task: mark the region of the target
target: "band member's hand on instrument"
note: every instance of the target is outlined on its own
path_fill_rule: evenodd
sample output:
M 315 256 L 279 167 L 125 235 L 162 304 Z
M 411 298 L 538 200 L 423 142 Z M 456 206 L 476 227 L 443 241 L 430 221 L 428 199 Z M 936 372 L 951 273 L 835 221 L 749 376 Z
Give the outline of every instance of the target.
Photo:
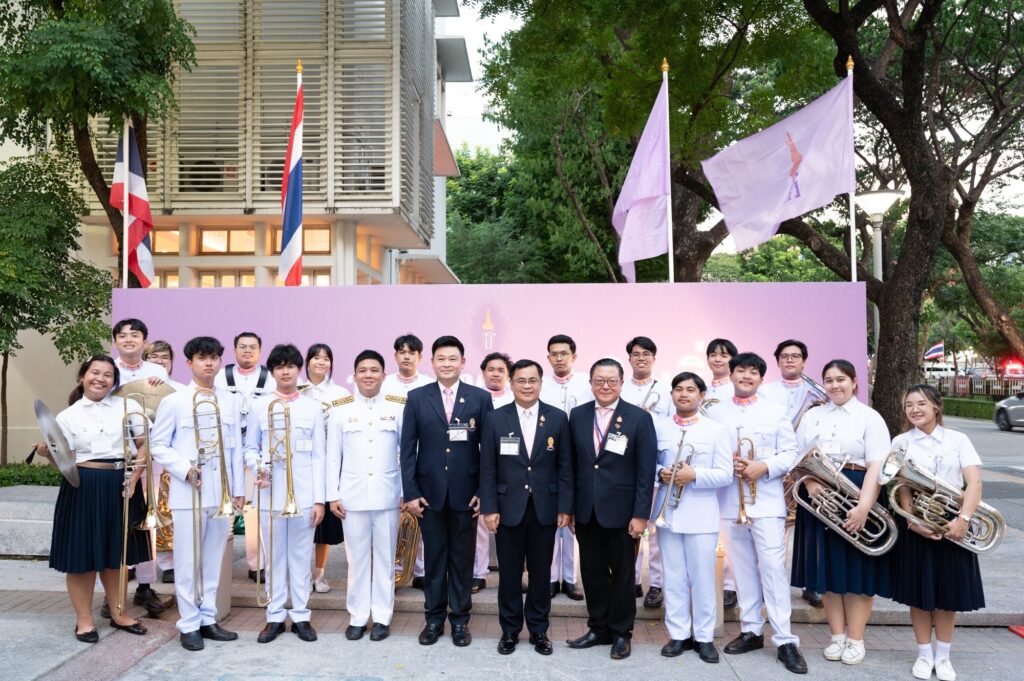
M 934 540 L 942 540 L 943 536 L 926 528 L 926 527 L 916 524 L 908 524 L 911 530 L 926 538 Z
M 421 497 L 410 501 L 405 504 L 405 510 L 411 513 L 418 518 L 422 518 L 423 510 L 429 505 L 424 497 Z
M 646 528 L 647 520 L 639 518 L 631 518 L 628 528 L 629 535 L 635 539 L 639 539 L 643 534 Z
M 806 489 L 808 493 L 811 497 L 817 497 L 821 493 L 824 488 L 821 484 L 816 481 L 812 480 L 806 480 L 804 484 Z
M 745 480 L 753 482 L 765 476 L 768 472 L 768 467 L 766 463 L 759 461 L 751 461 L 747 460 L 745 465 L 739 473 Z
M 245 496 L 237 496 L 233 498 L 233 505 L 236 511 L 241 514 L 244 508 L 246 500 Z
M 329 502 L 330 511 L 339 519 L 344 520 L 346 517 L 347 512 L 341 500 L 341 499 Z
M 863 529 L 867 519 L 871 506 L 859 503 L 847 512 L 847 518 L 843 525 L 844 529 L 851 533 L 856 533 Z
M 968 528 L 968 523 L 958 516 L 948 526 L 944 537 L 951 540 L 959 540 L 963 539 Z
M 189 471 L 186 477 L 189 484 L 197 488 L 200 488 L 202 483 L 201 478 L 201 470 L 197 467 L 192 467 Z
M 270 472 L 268 467 L 264 466 L 257 467 L 256 486 L 262 489 L 268 488 L 270 484 Z
M 565 526 L 568 528 L 571 534 L 575 535 L 575 519 L 574 515 L 569 515 L 568 520 Z
M 310 526 L 315 527 L 320 524 L 324 517 L 324 503 L 315 503 L 311 510 L 311 519 Z
M 31 453 L 34 453 L 45 458 L 50 459 L 52 458 L 47 442 L 38 442 L 33 444 Z
M 469 505 L 473 512 L 473 517 L 479 516 L 480 512 L 480 500 L 478 496 L 473 496 L 470 500 Z
M 696 480 L 696 473 L 694 468 L 685 462 L 681 463 L 678 471 L 676 475 L 675 487 L 680 488 Z
M 164 380 L 156 376 L 152 376 L 147 379 L 148 384 L 155 387 L 160 385 L 164 383 Z
M 500 520 L 500 513 L 494 513 L 490 514 L 486 514 L 482 517 L 486 528 L 490 533 L 496 533 Z
M 129 479 L 124 482 L 123 496 L 130 498 L 136 489 L 137 484 L 146 469 L 142 464 L 136 465 Z

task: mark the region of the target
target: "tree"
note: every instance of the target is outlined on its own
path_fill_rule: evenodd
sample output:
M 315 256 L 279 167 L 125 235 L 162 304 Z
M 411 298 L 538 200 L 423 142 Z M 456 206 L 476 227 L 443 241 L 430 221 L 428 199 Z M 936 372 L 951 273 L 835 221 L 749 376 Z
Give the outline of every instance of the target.
M 101 116 L 119 131 L 125 116 L 132 116 L 144 173 L 147 167 L 147 123 L 166 119 L 175 108 L 173 83 L 178 69 L 189 69 L 195 64 L 192 26 L 177 16 L 170 0 L 0 0 L 0 140 L 10 139 L 26 147 L 45 147 L 50 137 L 73 142 L 81 170 L 105 212 L 118 243 L 122 240 L 122 214 L 109 203 L 110 188 L 96 158 L 91 120 Z
M 24 330 L 34 330 L 51 337 L 62 359 L 66 362 L 100 351 L 109 330 L 104 318 L 110 311 L 112 280 L 110 274 L 74 258 L 80 234 L 79 218 L 87 209 L 75 186 L 74 166 L 59 158 L 40 155 L 32 158 L 13 159 L 0 168 L 0 357 L 0 465 L 6 464 L 8 452 L 7 371 L 10 357 L 22 348 L 17 337 Z

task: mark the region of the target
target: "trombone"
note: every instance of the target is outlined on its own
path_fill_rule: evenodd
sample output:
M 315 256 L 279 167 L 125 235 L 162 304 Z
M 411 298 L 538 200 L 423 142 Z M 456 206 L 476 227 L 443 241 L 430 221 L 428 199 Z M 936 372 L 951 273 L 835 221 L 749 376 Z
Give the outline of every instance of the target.
M 679 443 L 676 456 L 671 468 L 671 477 L 668 483 L 663 483 L 666 487 L 666 492 L 654 523 L 657 528 L 666 528 L 670 526 L 666 516 L 668 508 L 675 509 L 679 506 L 685 487 L 676 485 L 676 477 L 681 467 L 680 463 L 690 464 L 696 451 L 692 444 L 684 444 L 686 432 L 683 431 Z M 682 459 L 682 454 L 685 449 L 690 449 L 684 461 Z
M 258 607 L 265 607 L 269 605 L 273 592 L 273 551 L 274 501 L 273 468 L 275 464 L 284 463 L 286 478 L 286 497 L 284 507 L 279 516 L 284 519 L 300 516 L 295 498 L 292 460 L 290 410 L 286 401 L 282 399 L 275 399 L 268 404 L 267 430 L 268 452 L 266 461 L 261 460 L 257 468 L 257 478 L 266 472 L 268 485 L 269 523 L 265 566 L 267 578 L 265 596 L 260 595 L 260 571 L 256 571 L 256 602 Z M 264 545 L 262 533 L 262 489 L 256 495 L 256 513 L 257 555 L 264 555 Z
M 748 516 L 746 510 L 746 500 L 744 490 L 744 481 L 742 475 L 737 475 L 737 484 L 739 499 L 739 506 L 738 515 L 735 523 L 743 525 L 750 524 L 752 522 Z M 743 458 L 743 444 L 747 443 L 749 446 L 747 458 L 751 462 L 755 460 L 756 446 L 751 438 L 741 437 L 741 427 L 737 426 L 737 447 L 734 456 L 737 458 Z M 748 483 L 750 494 L 750 505 L 756 504 L 757 486 L 756 481 L 751 481 Z

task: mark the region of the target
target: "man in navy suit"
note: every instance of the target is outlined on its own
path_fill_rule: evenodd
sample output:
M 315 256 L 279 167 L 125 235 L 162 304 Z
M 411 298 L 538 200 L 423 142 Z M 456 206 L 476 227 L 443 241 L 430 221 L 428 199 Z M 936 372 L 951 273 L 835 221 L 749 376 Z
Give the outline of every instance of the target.
M 455 336 L 441 336 L 432 345 L 432 365 L 438 381 L 409 391 L 403 418 L 400 459 L 402 469 L 404 508 L 419 518 L 424 545 L 424 581 L 426 625 L 418 637 L 421 645 L 434 645 L 443 632 L 446 613 L 451 622 L 453 643 L 459 647 L 471 644 L 469 628 L 472 572 L 479 501 L 480 436 L 486 416 L 494 410 L 489 392 L 458 380 L 465 363 L 464 345 Z
M 529 578 L 525 608 L 525 618 L 530 642 L 538 653 L 549 656 L 554 649 L 547 635 L 551 600 L 547 576 L 553 553 L 555 529 L 567 526 L 572 511 L 573 495 L 572 455 L 568 419 L 561 409 L 539 401 L 543 370 L 535 360 L 522 359 L 512 365 L 511 380 L 514 402 L 500 407 L 487 418 L 481 439 L 481 510 L 487 529 L 497 533 L 496 541 L 499 569 L 498 608 L 502 632 L 497 651 L 506 655 L 514 652 L 524 623 L 524 606 L 522 594 L 522 567 L 525 559 Z
M 636 549 L 651 512 L 657 453 L 657 439 L 652 418 L 646 411 L 620 399 L 624 375 L 622 365 L 613 359 L 603 359 L 594 363 L 590 371 L 590 381 L 595 400 L 572 409 L 570 420 L 575 459 L 575 513 L 573 524 L 579 542 L 581 571 L 588 609 L 588 633 L 567 642 L 572 649 L 612 644 L 611 659 L 628 658 L 631 649 L 630 641 L 636 613 L 634 589 Z

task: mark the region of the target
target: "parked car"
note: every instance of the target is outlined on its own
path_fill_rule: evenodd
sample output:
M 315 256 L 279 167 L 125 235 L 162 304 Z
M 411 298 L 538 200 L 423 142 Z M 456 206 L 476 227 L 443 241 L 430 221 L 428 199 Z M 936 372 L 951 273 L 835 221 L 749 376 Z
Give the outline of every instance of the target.
M 1009 431 L 1014 427 L 1024 427 L 1024 392 L 1020 392 L 995 404 L 994 420 L 1000 430 Z

